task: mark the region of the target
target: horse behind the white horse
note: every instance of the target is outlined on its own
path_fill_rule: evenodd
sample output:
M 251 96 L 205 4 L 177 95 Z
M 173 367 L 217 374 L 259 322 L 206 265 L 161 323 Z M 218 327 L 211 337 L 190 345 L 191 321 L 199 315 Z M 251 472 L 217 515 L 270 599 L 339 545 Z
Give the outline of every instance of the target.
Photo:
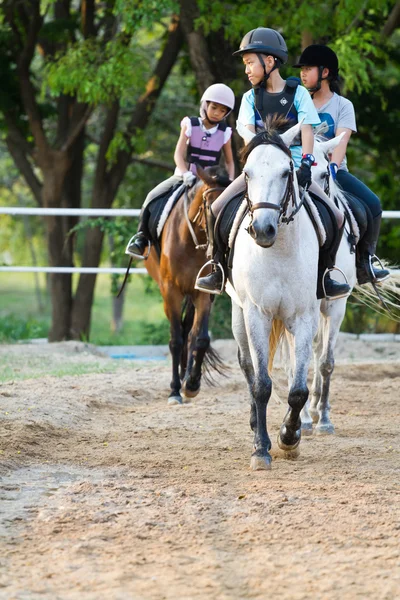
M 239 362 L 248 383 L 251 399 L 250 424 L 254 432 L 254 450 L 250 463 L 253 469 L 269 469 L 271 464 L 271 441 L 268 435 L 266 413 L 272 385 L 268 369 L 275 350 L 270 343 L 270 334 L 286 330 L 293 349 L 291 360 L 293 376 L 288 397 L 289 406 L 278 436 L 278 446 L 287 453 L 293 453 L 298 448 L 301 437 L 300 413 L 308 398 L 307 375 L 312 352 L 312 341 L 317 331 L 319 315 L 319 302 L 316 296 L 319 247 L 316 233 L 304 207 L 300 207 L 299 189 L 289 148 L 292 141 L 299 132 L 301 124 L 296 125 L 280 136 L 273 130 L 273 125 L 257 137 L 238 123 L 238 130 L 248 143 L 246 163 L 244 169 L 247 181 L 247 194 L 250 212 L 241 225 L 236 241 L 232 270 L 233 289 L 229 283 L 227 290 L 232 299 L 232 325 L 234 335 L 239 347 Z

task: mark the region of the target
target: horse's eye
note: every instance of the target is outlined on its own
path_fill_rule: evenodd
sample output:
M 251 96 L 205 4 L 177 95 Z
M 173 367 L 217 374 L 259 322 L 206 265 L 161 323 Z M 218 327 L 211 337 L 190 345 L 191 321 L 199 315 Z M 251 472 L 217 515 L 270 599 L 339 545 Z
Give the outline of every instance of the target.
M 282 179 L 286 179 L 289 176 L 290 170 L 285 170 L 282 174 Z

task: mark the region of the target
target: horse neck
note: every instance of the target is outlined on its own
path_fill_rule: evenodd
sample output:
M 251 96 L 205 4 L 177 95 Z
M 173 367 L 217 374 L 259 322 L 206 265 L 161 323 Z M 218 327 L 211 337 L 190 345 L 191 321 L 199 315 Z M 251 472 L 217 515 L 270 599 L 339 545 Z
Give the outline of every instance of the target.
M 199 209 L 202 207 L 204 186 L 201 186 L 196 192 L 191 202 L 189 203 L 188 212 L 189 219 L 190 219 L 192 223 L 198 213 Z M 184 200 L 185 202 L 185 197 Z

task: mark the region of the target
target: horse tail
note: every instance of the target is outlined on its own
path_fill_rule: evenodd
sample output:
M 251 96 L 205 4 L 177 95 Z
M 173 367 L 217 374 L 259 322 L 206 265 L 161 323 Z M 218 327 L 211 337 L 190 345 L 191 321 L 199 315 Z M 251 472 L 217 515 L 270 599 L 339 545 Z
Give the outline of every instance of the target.
M 187 364 L 188 348 L 188 338 L 194 322 L 195 311 L 195 307 L 191 297 L 192 296 L 186 295 L 183 300 L 181 312 L 181 318 L 183 341 L 183 349 L 181 359 L 181 370 L 182 374 L 185 372 Z M 229 368 L 224 362 L 218 352 L 210 344 L 206 350 L 203 363 L 203 373 L 204 381 L 210 385 L 214 385 L 215 383 L 214 373 L 225 376 Z
M 398 323 L 400 322 L 400 272 L 397 268 L 382 261 L 385 268 L 390 268 L 391 272 L 391 277 L 385 281 L 376 286 L 370 284 L 362 285 L 357 284 L 353 290 L 353 296 L 359 302 L 370 308 L 375 312 Z
M 225 377 L 227 376 L 227 373 L 230 369 L 228 365 L 223 361 L 221 356 L 210 344 L 207 349 L 204 357 L 203 368 L 203 374 L 205 382 L 210 385 L 215 385 L 216 383 L 214 376 L 215 372 Z
M 282 321 L 278 319 L 274 319 L 273 321 L 269 339 L 269 354 L 268 371 L 272 372 L 273 367 L 273 363 L 276 352 L 279 346 L 285 330 L 284 326 Z

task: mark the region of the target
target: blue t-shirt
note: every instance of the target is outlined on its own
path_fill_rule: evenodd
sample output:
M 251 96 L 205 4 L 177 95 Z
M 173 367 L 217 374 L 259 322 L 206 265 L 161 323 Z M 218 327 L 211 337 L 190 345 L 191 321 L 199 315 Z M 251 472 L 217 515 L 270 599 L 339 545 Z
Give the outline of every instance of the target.
M 309 93 L 305 88 L 299 85 L 296 90 L 294 101 L 294 106 L 297 110 L 299 122 L 304 117 L 303 124 L 317 125 L 320 124 L 320 119 Z M 245 125 L 263 126 L 262 120 L 256 122 L 255 111 L 255 99 L 254 90 L 252 89 L 243 95 L 238 117 L 238 121 Z M 300 167 L 302 152 L 301 146 L 290 146 L 293 160 L 296 168 Z

